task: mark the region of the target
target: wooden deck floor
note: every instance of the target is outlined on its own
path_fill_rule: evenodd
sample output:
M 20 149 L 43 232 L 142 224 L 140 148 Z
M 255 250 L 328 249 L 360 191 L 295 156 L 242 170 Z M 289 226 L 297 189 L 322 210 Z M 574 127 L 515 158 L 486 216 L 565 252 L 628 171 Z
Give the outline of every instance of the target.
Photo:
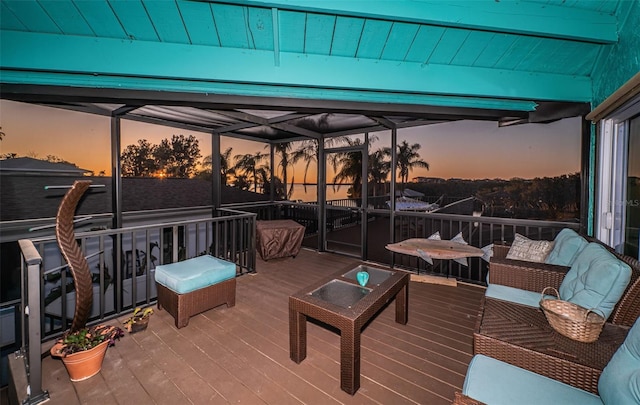
M 296 364 L 289 359 L 288 296 L 310 283 L 357 261 L 346 257 L 303 250 L 296 258 L 263 262 L 258 259 L 257 274 L 239 277 L 237 287 L 237 304 L 232 308 L 220 307 L 191 318 L 189 325 L 179 330 L 175 328 L 172 317 L 164 311 L 155 311 L 147 331 L 125 337 L 107 352 L 101 373 L 83 382 L 71 383 L 63 365 L 59 360 L 46 357 L 43 361 L 43 387 L 49 391 L 52 404 L 236 404 L 450 404 L 455 390 L 460 390 L 472 351 L 472 333 L 483 290 L 479 287 L 460 284 L 456 287 L 412 282 L 409 288 L 409 322 L 405 326 L 394 323 L 394 305 L 387 307 L 363 330 L 361 356 L 361 389 L 352 397 L 339 388 L 339 335 L 324 327 L 308 322 L 308 356 L 302 363 Z

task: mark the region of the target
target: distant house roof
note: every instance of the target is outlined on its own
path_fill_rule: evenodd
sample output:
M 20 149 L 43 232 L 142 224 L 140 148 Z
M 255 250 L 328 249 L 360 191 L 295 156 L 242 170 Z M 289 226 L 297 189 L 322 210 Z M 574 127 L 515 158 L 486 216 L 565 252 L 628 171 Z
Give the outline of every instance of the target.
M 46 190 L 45 186 L 71 185 L 75 179 L 62 175 L 49 175 L 45 176 L 22 173 L 22 175 L 3 176 L 0 182 L 0 221 L 6 221 L 55 217 L 60 202 L 67 189 L 54 188 Z M 195 179 L 122 178 L 122 190 L 123 212 L 207 206 L 212 205 L 212 182 Z M 94 185 L 105 185 L 100 188 L 91 188 L 83 197 L 78 206 L 77 215 L 111 213 L 112 189 L 112 177 L 80 177 L 84 180 L 92 180 Z M 221 204 L 264 201 L 269 200 L 269 196 L 226 186 L 221 193 Z
M 408 188 L 403 189 L 405 190 L 400 190 L 396 191 L 396 196 L 401 196 L 414 198 L 419 197 L 424 197 L 425 194 Z
M 92 173 L 92 171 L 80 168 L 68 163 L 56 163 L 28 157 L 20 157 L 18 158 L 4 159 L 0 161 L 0 174 L 6 175 L 9 174 L 33 174 L 59 176 L 81 176 Z

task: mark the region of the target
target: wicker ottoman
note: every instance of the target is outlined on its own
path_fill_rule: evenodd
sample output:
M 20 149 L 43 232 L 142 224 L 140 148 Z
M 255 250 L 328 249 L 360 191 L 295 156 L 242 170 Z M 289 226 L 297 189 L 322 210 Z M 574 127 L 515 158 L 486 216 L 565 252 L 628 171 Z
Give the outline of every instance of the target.
M 230 308 L 235 305 L 236 277 L 236 264 L 208 255 L 206 255 L 171 264 L 155 266 L 155 277 L 158 295 L 157 299 L 158 309 L 164 308 L 174 317 L 176 327 L 181 328 L 188 325 L 190 317 L 223 304 Z

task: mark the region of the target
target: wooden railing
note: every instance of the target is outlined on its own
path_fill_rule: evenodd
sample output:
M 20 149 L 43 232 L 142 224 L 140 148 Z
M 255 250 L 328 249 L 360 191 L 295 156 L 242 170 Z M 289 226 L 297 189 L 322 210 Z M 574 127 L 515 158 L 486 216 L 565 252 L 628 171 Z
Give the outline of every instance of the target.
M 156 298 L 154 271 L 156 265 L 172 263 L 204 254 L 210 254 L 237 264 L 238 275 L 255 271 L 255 215 L 231 210 L 219 210 L 214 218 L 167 223 L 91 232 L 76 233 L 77 239 L 91 268 L 94 284 L 94 306 L 89 321 L 115 316 L 141 305 L 150 305 Z M 74 304 L 73 282 L 66 272 L 66 265 L 60 254 L 55 238 L 50 237 L 31 240 L 43 257 L 44 280 L 43 291 L 45 325 L 44 332 L 45 338 L 60 333 L 68 328 L 68 319 L 73 316 Z
M 563 227 L 579 230 L 581 224 L 574 222 L 546 221 L 448 214 L 399 211 L 394 212 L 394 226 L 392 234 L 389 220 L 392 212 L 388 209 L 369 209 L 363 209 L 370 231 L 376 223 L 376 232 L 369 232 L 365 241 L 366 260 L 394 266 L 420 273 L 451 275 L 462 281 L 484 285 L 488 268 L 487 262 L 479 258 L 468 259 L 468 266 L 452 263 L 437 262 L 432 266 L 418 258 L 392 253 L 385 249 L 386 244 L 412 238 L 426 238 L 437 231 L 443 239 L 450 239 L 460 233 L 470 245 L 481 248 L 496 242 L 512 241 L 516 232 L 533 239 L 541 239 L 552 240 Z M 314 203 L 296 203 L 284 201 L 257 205 L 244 205 L 239 209 L 256 213 L 258 220 L 267 219 L 292 219 L 306 226 L 306 236 L 316 235 L 318 228 L 318 205 Z M 327 208 L 327 229 L 334 233 L 351 225 L 360 224 L 362 219 L 360 212 L 332 212 L 336 210 L 350 210 L 347 204 L 338 201 Z M 317 248 L 316 244 L 310 244 L 309 248 Z

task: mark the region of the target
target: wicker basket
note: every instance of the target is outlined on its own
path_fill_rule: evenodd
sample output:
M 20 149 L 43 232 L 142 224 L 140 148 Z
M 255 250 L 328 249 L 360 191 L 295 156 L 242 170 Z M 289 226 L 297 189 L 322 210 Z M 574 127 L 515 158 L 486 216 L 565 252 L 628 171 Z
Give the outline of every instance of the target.
M 605 322 L 604 316 L 596 313 L 594 309 L 587 309 L 567 301 L 561 300 L 558 291 L 552 287 L 546 287 L 541 294 L 540 306 L 548 321 L 551 327 L 559 333 L 571 339 L 582 342 L 589 343 L 593 342 L 597 340 L 601 332 Z M 545 298 L 545 292 L 550 289 L 554 291 L 557 298 Z

